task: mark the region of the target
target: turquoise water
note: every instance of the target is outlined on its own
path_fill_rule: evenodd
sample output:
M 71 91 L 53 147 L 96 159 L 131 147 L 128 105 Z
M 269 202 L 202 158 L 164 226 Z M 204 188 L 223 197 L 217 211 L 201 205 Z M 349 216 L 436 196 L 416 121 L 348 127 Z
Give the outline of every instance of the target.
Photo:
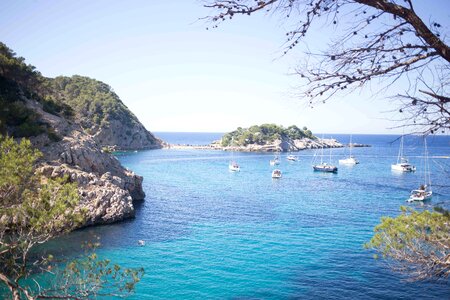
M 371 143 L 374 147 L 354 149 L 353 153 L 362 163 L 352 167 L 340 166 L 338 174 L 313 173 L 311 164 L 314 151 L 299 152 L 299 162 L 288 162 L 284 153 L 279 167 L 283 172 L 283 178 L 275 181 L 271 177 L 270 154 L 252 153 L 235 153 L 234 157 L 241 165 L 241 173 L 228 172 L 229 153 L 219 151 L 159 150 L 125 153 L 118 156 L 123 164 L 144 177 L 145 201 L 136 203 L 137 211 L 136 218 L 125 222 L 78 231 L 61 240 L 60 245 L 75 252 L 80 242 L 94 234 L 99 235 L 103 244 L 99 253 L 125 266 L 143 266 L 146 273 L 131 299 L 288 299 L 292 298 L 311 299 L 449 299 L 450 287 L 438 284 L 405 282 L 401 276 L 390 271 L 383 263 L 372 258 L 373 253 L 363 249 L 362 245 L 370 239 L 373 228 L 383 215 L 396 216 L 409 195 L 409 191 L 419 184 L 422 173 L 397 174 L 390 171 L 390 164 L 395 162 L 399 143 L 389 144 L 395 139 L 391 136 L 353 136 L 353 142 Z M 448 182 L 449 159 L 438 157 L 450 154 L 449 137 L 440 137 L 430 142 L 432 177 L 435 187 L 432 202 L 448 206 L 450 197 Z M 412 162 L 420 169 L 422 148 L 417 140 L 411 138 L 404 143 Z M 334 161 L 345 155 L 348 149 L 337 149 L 332 152 Z M 137 240 L 145 240 L 145 247 L 138 246 Z M 189 140 L 189 136 L 180 136 L 178 140 Z M 344 143 L 348 136 L 339 136 Z M 417 203 L 409 205 L 422 209 Z

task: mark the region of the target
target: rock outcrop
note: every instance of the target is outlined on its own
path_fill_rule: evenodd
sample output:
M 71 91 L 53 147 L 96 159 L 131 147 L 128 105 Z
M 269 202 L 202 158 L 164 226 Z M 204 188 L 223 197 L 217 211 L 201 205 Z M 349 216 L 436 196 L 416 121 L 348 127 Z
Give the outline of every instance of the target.
M 46 176 L 51 177 L 66 176 L 72 181 L 77 183 L 81 199 L 79 208 L 86 208 L 89 216 L 85 225 L 114 222 L 135 215 L 132 200 L 144 199 L 145 195 L 142 186 L 143 178 L 124 168 L 114 155 L 102 150 L 104 146 L 120 149 L 149 149 L 161 147 L 162 142 L 149 133 L 135 116 L 122 102 L 109 86 L 97 80 L 80 76 L 49 78 L 43 77 L 33 66 L 25 64 L 24 59 L 16 57 L 13 51 L 0 42 L 0 60 L 2 64 L 0 71 L 0 133 L 10 135 L 17 138 L 26 137 L 44 154 L 39 163 L 39 171 Z
M 337 148 L 344 147 L 344 145 L 334 139 L 313 139 L 307 138 L 297 139 L 293 140 L 286 137 L 285 138 L 276 140 L 263 144 L 249 144 L 245 146 L 230 146 L 224 147 L 220 146 L 220 141 L 213 142 L 211 145 L 211 148 L 229 151 L 256 152 L 294 152 L 303 150 L 308 149 L 329 148 Z
M 126 106 L 112 89 L 109 85 L 97 80 L 82 76 L 76 75 L 71 77 L 60 76 L 53 79 L 47 79 L 53 90 L 52 95 L 55 100 L 71 107 L 75 116 L 73 120 L 78 124 L 101 146 L 116 150 L 130 150 L 153 149 L 162 147 L 162 141 L 157 138 L 142 125 L 137 118 Z
M 41 116 L 41 121 L 49 124 L 57 135 L 63 136 L 59 142 L 51 142 L 46 134 L 39 135 L 30 139 L 34 145 L 41 150 L 44 156 L 41 160 L 41 167 L 37 170 L 49 178 L 55 177 L 68 176 L 70 180 L 77 183 L 81 200 L 80 207 L 86 209 L 88 217 L 84 226 L 99 224 L 110 223 L 134 216 L 134 210 L 132 200 L 142 200 L 145 196 L 142 187 L 143 178 L 124 168 L 115 156 L 101 150 L 100 145 L 90 136 L 86 134 L 78 124 L 74 124 L 61 117 L 50 114 L 42 110 L 39 103 L 25 99 L 26 104 Z

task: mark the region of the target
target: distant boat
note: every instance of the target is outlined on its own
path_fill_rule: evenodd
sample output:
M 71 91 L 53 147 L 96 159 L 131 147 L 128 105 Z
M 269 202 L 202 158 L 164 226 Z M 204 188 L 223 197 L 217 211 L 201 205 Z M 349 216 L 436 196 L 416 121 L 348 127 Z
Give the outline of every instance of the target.
M 229 164 L 229 170 L 233 172 L 238 172 L 240 171 L 240 167 L 238 163 L 234 161 L 231 161 Z
M 395 171 L 408 172 L 412 172 L 416 171 L 416 167 L 413 165 L 409 163 L 407 158 L 403 156 L 403 137 L 402 135 L 400 142 L 400 146 L 396 164 L 392 164 L 391 167 L 391 169 Z
M 433 194 L 431 186 L 431 182 L 429 165 L 428 160 L 428 152 L 426 140 L 424 137 L 424 158 L 423 171 L 424 177 L 423 182 L 425 183 L 420 185 L 419 189 L 416 190 L 412 190 L 409 198 L 406 202 L 423 201 L 431 199 Z
M 314 171 L 332 173 L 337 173 L 338 169 L 337 167 L 331 164 L 331 147 L 330 150 L 330 163 L 323 162 L 323 152 L 324 146 L 323 148 L 323 143 L 322 141 L 321 154 L 321 159 L 320 164 L 313 165 L 313 167 Z
M 145 246 L 145 241 L 143 240 L 138 240 L 138 244 L 141 246 Z
M 288 155 L 287 158 L 287 160 L 292 161 L 297 161 L 298 160 L 297 156 L 293 155 Z
M 273 160 L 270 160 L 270 165 L 272 166 L 279 165 L 280 163 L 279 156 L 277 155 L 276 154 Z
M 273 178 L 277 179 L 282 177 L 282 174 L 281 170 L 277 169 L 276 169 L 272 171 L 272 178 Z
M 228 165 L 229 171 L 235 172 L 239 172 L 240 171 L 240 167 L 238 163 L 234 160 L 234 150 L 232 150 L 232 159 L 229 163 L 229 167 Z M 233 147 L 234 142 L 234 138 L 232 138 L 231 146 L 232 145 Z
M 340 159 L 339 161 L 339 165 L 340 164 L 352 165 L 359 164 L 359 161 L 351 154 L 352 150 L 352 136 L 350 136 L 349 151 L 349 157 L 344 159 Z

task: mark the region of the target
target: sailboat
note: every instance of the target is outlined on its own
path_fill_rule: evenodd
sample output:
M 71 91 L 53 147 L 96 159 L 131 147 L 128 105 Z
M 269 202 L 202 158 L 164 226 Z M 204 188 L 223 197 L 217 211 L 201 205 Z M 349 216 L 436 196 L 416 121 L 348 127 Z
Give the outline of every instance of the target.
M 422 201 L 427 200 L 432 198 L 433 192 L 432 194 L 431 182 L 429 165 L 428 160 L 428 152 L 426 140 L 424 137 L 424 164 L 423 168 L 424 178 L 424 183 L 420 185 L 420 187 L 416 190 L 412 190 L 409 198 L 406 202 Z
M 228 165 L 229 171 L 234 172 L 238 172 L 240 171 L 240 167 L 238 163 L 234 160 L 234 149 L 232 149 L 232 159 L 229 163 L 229 167 Z M 234 142 L 234 139 L 232 139 L 232 141 L 231 145 L 233 146 Z
M 352 141 L 352 136 L 350 136 L 349 149 L 349 151 L 350 153 L 348 158 L 342 159 L 339 160 L 339 164 L 353 165 L 358 164 L 359 164 L 359 161 L 353 156 L 352 155 L 352 150 L 353 146 Z
M 413 165 L 409 163 L 407 158 L 403 156 L 403 136 L 401 136 L 400 145 L 399 151 L 397 159 L 397 163 L 391 165 L 391 169 L 395 171 L 408 172 L 414 172 L 416 169 L 417 168 Z
M 321 154 L 321 159 L 320 164 L 313 165 L 314 172 L 315 171 L 333 173 L 337 173 L 338 169 L 337 167 L 331 164 L 331 147 L 330 150 L 330 163 L 323 162 L 323 152 L 324 146 L 323 148 L 323 143 L 322 141 Z
M 274 159 L 270 160 L 270 165 L 272 166 L 279 165 L 280 163 L 278 152 L 277 152 L 274 157 Z

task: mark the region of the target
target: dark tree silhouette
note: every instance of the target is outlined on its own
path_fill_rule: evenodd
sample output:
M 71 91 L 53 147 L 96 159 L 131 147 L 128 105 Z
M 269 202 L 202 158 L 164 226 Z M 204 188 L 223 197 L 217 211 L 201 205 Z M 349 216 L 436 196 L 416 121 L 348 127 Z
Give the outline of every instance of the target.
M 425 134 L 448 131 L 450 127 L 449 89 L 450 83 L 450 48 L 446 42 L 445 27 L 433 20 L 426 24 L 416 12 L 412 0 L 267 0 L 263 1 L 247 0 L 222 0 L 210 1 L 206 0 L 204 6 L 213 10 L 207 18 L 215 28 L 220 23 L 239 15 L 251 15 L 258 12 L 279 15 L 285 25 L 293 29 L 286 32 L 287 39 L 284 50 L 285 55 L 297 46 L 311 30 L 314 25 L 326 25 L 334 28 L 342 34 L 333 38 L 328 48 L 319 53 L 307 53 L 307 62 L 300 64 L 295 70 L 305 84 L 301 90 L 301 95 L 312 106 L 319 102 L 325 102 L 339 93 L 345 93 L 365 86 L 376 80 L 380 87 L 384 91 L 401 78 L 409 81 L 409 86 L 398 94 L 389 95 L 399 100 L 400 126 L 409 126 L 411 131 Z

